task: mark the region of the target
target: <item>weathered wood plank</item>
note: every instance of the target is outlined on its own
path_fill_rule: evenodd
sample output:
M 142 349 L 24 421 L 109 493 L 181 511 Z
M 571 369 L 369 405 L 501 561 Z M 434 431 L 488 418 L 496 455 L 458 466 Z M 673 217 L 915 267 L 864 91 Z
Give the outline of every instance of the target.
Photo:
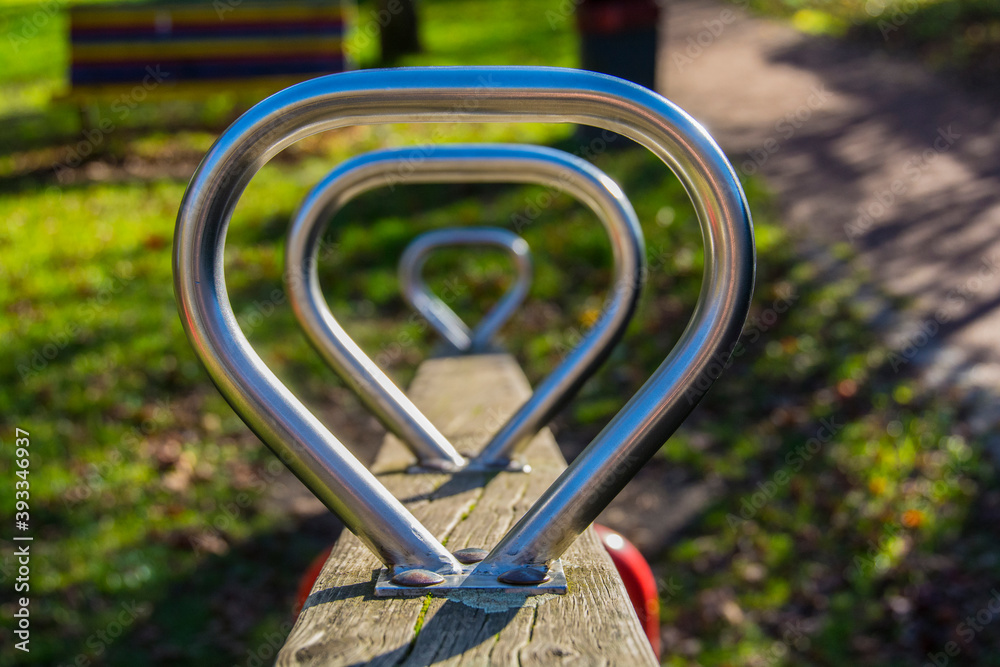
M 593 531 L 589 529 L 562 558 L 570 586 L 569 595 L 530 597 L 512 607 L 441 598 L 383 599 L 373 596 L 375 574 L 381 565 L 354 536 L 346 532 L 337 542 L 276 662 L 283 667 L 367 665 L 540 665 L 569 664 L 642 666 L 657 664 L 616 571 Z M 529 474 L 402 475 L 414 458 L 396 438 L 388 435 L 372 467 L 381 480 L 450 549 L 493 546 L 566 466 L 551 433 L 547 429 L 534 438 L 524 453 L 534 470 Z M 496 354 L 427 360 L 421 367 L 409 392 L 414 401 L 460 450 L 476 452 L 532 391 L 523 373 L 511 356 Z

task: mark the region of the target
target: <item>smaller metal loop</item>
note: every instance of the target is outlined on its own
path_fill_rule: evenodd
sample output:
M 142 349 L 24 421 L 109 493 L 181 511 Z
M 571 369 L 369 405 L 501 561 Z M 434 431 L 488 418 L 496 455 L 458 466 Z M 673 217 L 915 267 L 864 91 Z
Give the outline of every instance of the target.
M 523 238 L 506 229 L 489 227 L 449 228 L 433 230 L 417 237 L 405 250 L 400 260 L 398 273 L 402 291 L 407 302 L 431 324 L 452 348 L 460 353 L 476 353 L 490 349 L 492 339 L 523 302 L 530 289 L 533 269 L 530 248 Z M 423 270 L 427 260 L 434 250 L 447 247 L 466 247 L 471 246 L 492 247 L 507 251 L 513 260 L 517 271 L 516 281 L 470 333 L 469 328 L 447 303 L 429 289 L 423 277 Z
M 314 187 L 295 215 L 286 246 L 286 272 L 290 305 L 316 349 L 382 422 L 417 454 L 420 465 L 411 471 L 471 471 L 528 470 L 528 466 L 517 461 L 516 452 L 564 406 L 603 362 L 622 335 L 637 303 L 643 282 L 645 255 L 641 228 L 633 208 L 619 186 L 611 178 L 585 160 L 554 148 L 513 144 L 443 144 L 415 161 L 409 149 L 384 149 L 357 156 L 342 163 Z M 319 282 L 317 255 L 324 230 L 346 203 L 367 191 L 389 184 L 499 182 L 540 184 L 573 196 L 595 213 L 608 237 L 613 257 L 613 282 L 606 296 L 603 314 L 477 455 L 475 461 L 468 462 L 347 333 L 331 311 Z

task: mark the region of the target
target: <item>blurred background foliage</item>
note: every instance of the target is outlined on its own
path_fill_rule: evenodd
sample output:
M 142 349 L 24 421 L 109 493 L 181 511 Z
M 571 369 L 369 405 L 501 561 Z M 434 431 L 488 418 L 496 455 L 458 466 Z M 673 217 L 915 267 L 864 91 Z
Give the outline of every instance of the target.
M 3 664 L 246 664 L 276 647 L 288 630 L 296 581 L 312 557 L 334 538 L 329 520 L 299 514 L 273 497 L 287 476 L 212 388 L 183 334 L 172 293 L 170 250 L 176 212 L 190 173 L 220 131 L 245 103 L 229 92 L 200 101 L 139 105 L 76 161 L 84 130 L 78 110 L 57 100 L 66 90 L 66 21 L 60 5 L 25 44 L 7 38 L 45 5 L 0 5 L 0 250 L 0 435 L 6 448 L 15 425 L 32 432 L 32 654 L 0 646 Z M 785 231 L 762 181 L 744 181 L 755 219 L 759 269 L 753 310 L 740 356 L 677 435 L 664 445 L 641 483 L 708 480 L 722 490 L 679 535 L 645 553 L 661 580 L 666 664 L 916 664 L 950 640 L 963 616 L 983 608 L 1000 571 L 992 517 L 1000 506 L 993 466 L 957 407 L 959 396 L 932 394 L 892 362 L 877 329 L 899 304 L 866 288 L 864 277 L 809 253 Z M 336 216 L 321 253 L 321 278 L 329 300 L 349 331 L 373 357 L 385 353 L 390 374 L 404 384 L 434 345 L 433 336 L 405 308 L 394 277 L 398 254 L 416 234 L 436 227 L 532 220 L 520 230 L 535 252 L 537 271 L 529 302 L 502 334 L 534 382 L 544 375 L 598 314 L 610 278 L 608 242 L 592 214 L 570 199 L 533 186 L 404 186 L 359 197 Z M 270 162 L 246 189 L 230 228 L 226 259 L 230 296 L 250 340 L 283 380 L 362 458 L 369 459 L 381 431 L 306 342 L 281 294 L 283 241 L 289 218 L 310 187 L 341 159 L 378 147 L 427 144 L 434 125 L 354 127 L 303 140 Z M 445 127 L 447 141 L 516 141 L 547 144 L 590 157 L 624 187 L 642 221 L 652 273 L 639 313 L 608 364 L 554 424 L 570 457 L 589 441 L 661 361 L 682 330 L 699 294 L 704 256 L 693 210 L 681 186 L 653 156 L 625 147 L 594 151 L 563 125 L 462 125 Z M 574 20 L 546 21 L 564 2 L 428 0 L 420 4 L 425 51 L 401 64 L 577 64 Z M 428 267 L 435 289 L 457 280 L 456 311 L 471 322 L 507 288 L 510 266 L 493 253 L 441 253 Z M 754 2 L 759 10 L 787 15 L 804 28 L 846 34 L 864 6 Z M 994 664 L 999 633 L 984 633 L 963 650 L 962 663 Z M 356 38 L 350 49 L 362 65 L 375 65 L 378 44 Z M 4 542 L 3 587 L 12 585 L 10 542 Z M 669 506 L 634 513 L 634 522 L 654 522 Z M 965 34 L 965 23 L 955 18 L 949 39 Z M 12 479 L 10 457 L 3 456 L 2 479 Z M 926 3 L 935 12 L 967 3 Z M 874 30 L 870 15 L 856 30 Z
M 1000 71 L 1000 3 L 996 0 L 748 0 L 750 8 L 761 13 L 788 17 L 796 27 L 806 32 L 851 38 L 892 51 L 906 51 L 917 55 L 932 67 L 977 75 L 984 84 Z

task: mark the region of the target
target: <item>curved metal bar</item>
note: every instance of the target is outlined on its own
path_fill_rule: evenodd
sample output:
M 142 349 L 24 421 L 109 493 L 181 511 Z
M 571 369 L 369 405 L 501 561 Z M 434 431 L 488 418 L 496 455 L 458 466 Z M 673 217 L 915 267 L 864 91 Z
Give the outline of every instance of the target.
M 440 571 L 459 571 L 458 563 L 441 545 L 280 382 L 257 355 L 238 326 L 228 298 L 223 271 L 225 232 L 241 192 L 260 167 L 284 148 L 305 136 L 347 125 L 413 122 L 567 122 L 591 125 L 622 134 L 651 149 L 678 176 L 694 204 L 706 248 L 703 287 L 692 319 L 665 361 L 616 416 L 478 566 L 480 573 L 502 573 L 526 563 L 545 566 L 562 553 L 687 417 L 736 344 L 749 307 L 754 277 L 753 230 L 747 203 L 736 175 L 719 147 L 697 122 L 662 96 L 634 84 L 598 73 L 554 68 L 488 67 L 365 70 L 320 77 L 292 86 L 262 101 L 237 120 L 214 144 L 194 174 L 182 202 L 175 234 L 173 262 L 176 295 L 186 333 L 217 387 L 245 422 L 384 562 L 399 569 L 419 566 Z
M 608 355 L 625 330 L 638 300 L 645 263 L 642 232 L 632 206 L 614 181 L 590 163 L 559 150 L 537 146 L 476 144 L 437 146 L 421 153 L 420 161 L 406 159 L 413 149 L 393 149 L 370 152 L 345 161 L 312 189 L 294 217 L 285 252 L 291 306 L 313 344 L 384 425 L 412 447 L 424 459 L 451 448 L 446 439 L 356 344 L 335 319 L 323 296 L 315 262 L 324 226 L 345 203 L 362 193 L 389 183 L 493 182 L 540 183 L 566 192 L 592 208 L 608 233 L 613 257 L 614 275 L 601 318 L 535 390 L 530 398 L 513 414 L 477 457 L 475 468 L 510 469 L 512 456 L 567 403 Z
M 404 297 L 410 305 L 426 319 L 454 350 L 461 352 L 479 352 L 489 349 L 494 336 L 517 310 L 529 292 L 533 273 L 530 248 L 525 240 L 509 230 L 491 227 L 476 228 L 452 228 L 436 229 L 422 234 L 407 246 L 399 262 L 399 280 Z M 487 246 L 507 251 L 515 265 L 517 276 L 510 288 L 471 331 L 451 307 L 429 289 L 423 278 L 423 270 L 428 257 L 435 249 L 462 246 Z

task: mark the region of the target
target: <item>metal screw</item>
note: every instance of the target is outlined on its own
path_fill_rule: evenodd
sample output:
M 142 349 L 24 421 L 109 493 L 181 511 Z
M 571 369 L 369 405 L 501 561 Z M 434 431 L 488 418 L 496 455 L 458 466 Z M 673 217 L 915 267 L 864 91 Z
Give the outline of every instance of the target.
M 412 587 L 424 587 L 439 584 L 445 581 L 445 578 L 440 574 L 424 569 L 413 569 L 395 574 L 390 581 L 396 585 Z
M 463 564 L 471 564 L 480 562 L 489 554 L 488 550 L 479 548 L 466 548 L 454 552 L 453 554 L 458 561 Z
M 536 585 L 548 582 L 550 578 L 545 568 L 528 566 L 522 567 L 510 570 L 498 576 L 498 580 L 503 583 L 515 585 Z

